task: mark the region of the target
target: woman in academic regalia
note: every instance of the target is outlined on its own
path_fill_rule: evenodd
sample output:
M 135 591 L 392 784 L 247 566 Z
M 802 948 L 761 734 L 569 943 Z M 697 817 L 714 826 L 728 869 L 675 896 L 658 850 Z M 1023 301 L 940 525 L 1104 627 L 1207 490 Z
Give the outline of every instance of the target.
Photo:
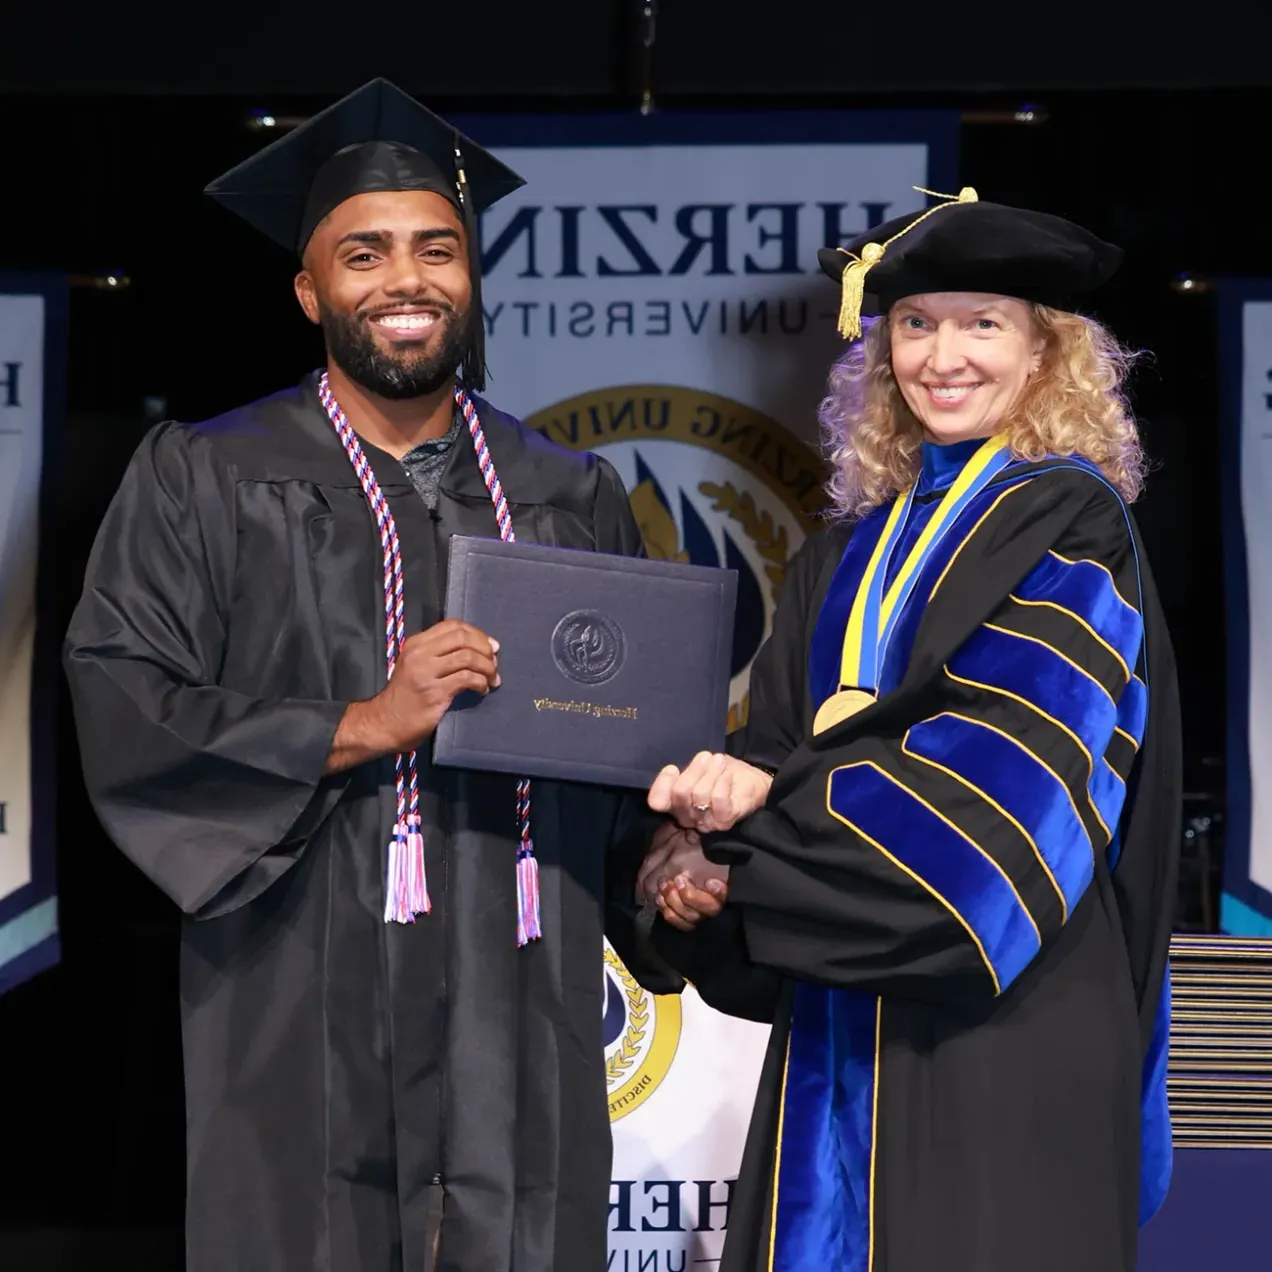
M 1174 897 L 1180 797 L 1180 735 L 1173 655 L 1129 505 L 1141 489 L 1144 460 L 1121 387 L 1130 360 L 1104 328 L 1076 312 L 1074 298 L 1104 283 L 1122 254 L 1060 218 L 982 202 L 968 189 L 956 199 L 889 223 L 820 259 L 843 289 L 841 332 L 856 341 L 864 292 L 882 316 L 834 369 L 821 417 L 829 444 L 834 523 L 808 541 L 791 567 L 770 638 L 752 668 L 750 718 L 736 752 L 663 771 L 648 799 L 680 827 L 660 834 L 637 886 L 659 905 L 654 941 L 711 1005 L 774 1025 L 731 1215 L 723 1272 L 1135 1272 L 1137 1226 L 1157 1210 L 1170 1176 L 1170 1130 L 1164 1090 L 1169 991 L 1166 967 Z

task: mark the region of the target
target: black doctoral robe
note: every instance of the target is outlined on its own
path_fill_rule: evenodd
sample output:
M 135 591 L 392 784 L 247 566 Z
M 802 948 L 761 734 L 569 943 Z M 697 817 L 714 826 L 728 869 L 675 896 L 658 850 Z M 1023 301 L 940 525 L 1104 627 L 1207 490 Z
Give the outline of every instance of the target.
M 324 779 L 323 767 L 345 703 L 371 697 L 385 685 L 381 548 L 361 488 L 308 379 L 292 389 L 202 425 L 161 424 L 143 442 L 102 525 L 67 640 L 66 658 L 88 787 L 97 813 L 117 845 L 185 911 L 181 982 L 188 1135 L 188 1272 L 388 1272 L 432 1267 L 430 1232 L 442 1208 L 439 1270 L 463 1272 L 593 1272 L 604 1265 L 611 1152 L 602 1045 L 602 915 L 607 846 L 617 843 L 636 800 L 602 789 L 535 781 L 532 820 L 540 872 L 543 939 L 516 948 L 515 778 L 432 767 L 421 749 L 421 802 L 432 913 L 407 926 L 383 922 L 386 850 L 394 819 L 392 759 Z M 520 540 L 636 555 L 641 541 L 620 479 L 606 462 L 554 446 L 482 401 L 476 404 Z M 454 447 L 432 515 L 397 462 L 369 445 L 364 448 L 396 518 L 403 552 L 407 635 L 439 621 L 450 535 L 497 535 L 493 507 L 465 434 Z M 653 973 L 650 988 L 679 987 Z
M 965 512 L 918 582 L 893 642 L 879 702 L 815 738 L 813 710 L 833 685 L 849 604 L 887 509 L 812 537 L 792 566 L 771 637 L 752 669 L 750 719 L 738 753 L 777 772 L 766 807 L 708 843 L 708 855 L 732 865 L 726 912 L 687 936 L 657 922 L 654 941 L 711 1005 L 774 1025 L 731 1215 L 721 1272 L 1027 1272 L 1135 1272 L 1137 1220 L 1159 1204 L 1169 1175 L 1169 1125 L 1164 1082 L 1169 996 L 1165 973 L 1174 906 L 1181 795 L 1180 727 L 1173 655 L 1147 564 L 1122 502 L 1089 466 L 1054 460 L 1009 466 Z M 800 1048 L 835 1016 L 836 1050 L 821 1080 L 790 1052 L 794 1011 Z M 779 1205 L 798 1231 L 773 1236 Z

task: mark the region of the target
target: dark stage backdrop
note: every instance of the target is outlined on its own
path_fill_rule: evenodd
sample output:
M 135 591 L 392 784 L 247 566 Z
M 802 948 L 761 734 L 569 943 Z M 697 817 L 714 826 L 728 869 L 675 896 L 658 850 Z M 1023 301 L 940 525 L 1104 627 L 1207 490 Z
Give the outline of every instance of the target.
M 242 0 L 198 6 L 126 2 L 76 6 L 73 23 L 61 4 L 7 4 L 0 30 L 0 87 L 25 92 L 340 93 L 377 74 L 398 80 L 408 89 L 438 95 L 605 97 L 633 89 L 632 41 L 644 0 L 467 0 L 455 5 L 396 9 L 352 6 L 332 0 L 278 0 L 268 5 Z M 1248 0 L 1213 0 L 1203 8 L 1145 4 L 1143 0 L 1070 0 L 1052 7 L 958 6 L 947 0 L 911 0 L 892 6 L 855 7 L 808 0 L 649 0 L 656 13 L 655 73 L 660 94 L 740 94 L 1011 89 L 1242 87 L 1272 85 L 1272 64 L 1253 25 L 1259 7 Z
M 0 80 L 46 88 L 104 78 L 152 87 L 181 83 L 205 93 L 143 97 L 0 95 L 5 198 L 0 203 L 0 267 L 123 272 L 133 281 L 124 291 L 76 289 L 71 302 L 67 430 L 59 492 L 59 621 L 64 625 L 78 591 L 91 538 L 130 453 L 154 417 L 202 418 L 291 382 L 317 362 L 320 348 L 290 296 L 292 263 L 200 196 L 206 181 L 262 143 L 242 122 L 255 105 L 282 115 L 308 113 L 324 100 L 261 93 L 265 85 L 339 91 L 383 64 L 323 72 L 312 28 L 296 32 L 304 56 L 269 62 L 260 49 L 280 47 L 267 15 L 255 14 L 234 55 L 206 51 L 142 62 L 125 37 L 98 43 L 86 27 L 62 51 L 61 80 L 39 70 L 42 27 L 55 7 L 23 6 L 16 34 L 10 17 L 0 49 Z M 1039 101 L 1049 120 L 1036 126 L 965 125 L 959 177 L 986 197 L 1067 214 L 1129 249 L 1129 265 L 1103 304 L 1103 315 L 1133 346 L 1154 351 L 1136 378 L 1136 404 L 1158 467 L 1139 512 L 1182 664 L 1190 786 L 1221 789 L 1224 684 L 1216 435 L 1217 391 L 1213 297 L 1171 290 L 1177 271 L 1253 276 L 1272 272 L 1272 246 L 1249 231 L 1261 216 L 1253 201 L 1271 92 L 1245 92 L 1051 92 Z M 0 1000 L 0 1091 L 4 1096 L 4 1151 L 0 1156 L 0 1223 L 176 1225 L 181 1207 L 183 1127 L 176 1011 L 175 914 L 103 838 L 85 801 L 64 690 L 59 697 L 59 807 L 63 964 Z M 869 50 L 855 63 L 835 47 L 843 34 L 757 21 L 745 57 L 732 29 L 700 31 L 676 54 L 671 6 L 659 32 L 667 79 L 682 90 L 662 105 L 700 105 L 728 62 L 787 90 L 805 54 L 816 87 L 861 88 L 899 71 Z M 619 24 L 589 4 L 592 17 L 554 43 L 550 24 L 521 18 L 510 28 L 527 40 L 521 60 L 492 55 L 499 109 L 589 107 L 614 100 Z M 1020 98 L 1004 94 L 865 95 L 821 95 L 813 104 L 885 109 L 919 105 L 1012 109 Z M 423 14 L 423 35 L 477 48 L 471 2 L 455 14 Z M 323 35 L 331 49 L 392 46 L 381 10 L 373 28 L 350 22 Z M 463 95 L 464 77 L 443 68 L 433 80 L 451 91 L 432 104 L 470 115 L 483 104 Z M 954 42 L 971 67 L 988 65 L 978 32 L 961 31 Z M 552 59 L 573 88 L 573 104 L 548 97 Z M 1193 32 L 1199 50 L 1228 25 L 1210 11 Z M 594 62 L 566 52 L 585 29 L 595 38 Z M 1105 56 L 1098 33 L 1088 28 L 1082 51 Z M 1040 59 L 1056 50 L 1042 34 L 1032 45 Z M 752 109 L 794 100 L 750 95 Z M 762 67 L 755 49 L 787 50 Z M 1236 47 L 1227 69 L 1236 76 L 1246 50 Z M 1024 82 L 1025 66 L 1005 61 L 1013 76 Z

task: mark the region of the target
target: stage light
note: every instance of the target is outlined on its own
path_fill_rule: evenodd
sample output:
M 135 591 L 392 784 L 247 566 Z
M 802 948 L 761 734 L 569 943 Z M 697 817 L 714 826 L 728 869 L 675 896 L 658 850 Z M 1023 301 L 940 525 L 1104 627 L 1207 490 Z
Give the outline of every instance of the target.
M 79 289 L 89 289 L 108 292 L 120 292 L 129 288 L 133 282 L 125 272 L 116 270 L 83 275 L 71 275 L 69 279 L 71 287 Z
M 1015 109 L 977 109 L 962 111 L 961 121 L 967 124 L 1030 126 L 1038 126 L 1048 122 L 1049 114 L 1046 109 L 1035 104 L 1026 103 Z
M 306 122 L 307 116 L 286 116 L 276 114 L 263 108 L 255 108 L 249 114 L 245 122 L 249 131 L 271 134 L 284 132 L 295 128 Z
M 640 77 L 641 83 L 641 93 L 640 114 L 648 116 L 654 111 L 653 65 L 653 51 L 656 35 L 657 0 L 638 0 Z
M 1181 273 L 1171 280 L 1171 288 L 1177 293 L 1183 295 L 1195 295 L 1213 292 L 1216 288 L 1213 280 L 1195 276 L 1187 273 Z

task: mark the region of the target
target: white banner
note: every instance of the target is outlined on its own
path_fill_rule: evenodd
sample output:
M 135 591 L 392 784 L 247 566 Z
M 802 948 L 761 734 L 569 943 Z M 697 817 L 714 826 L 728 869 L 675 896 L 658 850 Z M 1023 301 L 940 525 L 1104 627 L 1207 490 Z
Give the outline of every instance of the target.
M 1225 544 L 1229 640 L 1229 730 L 1224 888 L 1220 926 L 1225 933 L 1246 936 L 1272 936 L 1272 283 L 1268 282 L 1225 282 L 1221 299 L 1222 360 L 1228 410 L 1224 428 Z
M 52 885 L 51 826 L 38 827 L 33 732 L 51 737 L 53 694 L 42 703 L 50 718 L 37 722 L 32 712 L 33 674 L 37 643 L 37 571 L 39 555 L 40 503 L 46 400 L 45 373 L 49 299 L 43 290 L 31 290 L 0 275 L 0 991 L 57 961 L 57 917 Z
M 835 331 L 840 292 L 817 267 L 816 250 L 927 202 L 913 187 L 931 184 L 933 133 L 947 142 L 939 171 L 951 170 L 956 122 L 944 116 L 896 117 L 798 116 L 802 137 L 764 140 L 774 119 L 625 121 L 626 140 L 611 121 L 501 122 L 523 134 L 501 146 L 500 121 L 473 123 L 474 134 L 527 179 L 527 186 L 486 213 L 482 229 L 491 399 L 561 444 L 602 453 L 626 481 L 651 556 L 736 569 L 740 579 L 729 724 L 745 720 L 749 665 L 769 629 L 788 563 L 814 524 L 821 501 L 816 415 L 828 368 L 841 346 Z M 655 998 L 641 990 L 607 946 L 605 1040 L 615 1146 L 610 1265 L 617 1272 L 662 1272 L 717 1264 L 768 1029 L 722 1016 L 707 1008 L 691 989 L 680 997 Z

